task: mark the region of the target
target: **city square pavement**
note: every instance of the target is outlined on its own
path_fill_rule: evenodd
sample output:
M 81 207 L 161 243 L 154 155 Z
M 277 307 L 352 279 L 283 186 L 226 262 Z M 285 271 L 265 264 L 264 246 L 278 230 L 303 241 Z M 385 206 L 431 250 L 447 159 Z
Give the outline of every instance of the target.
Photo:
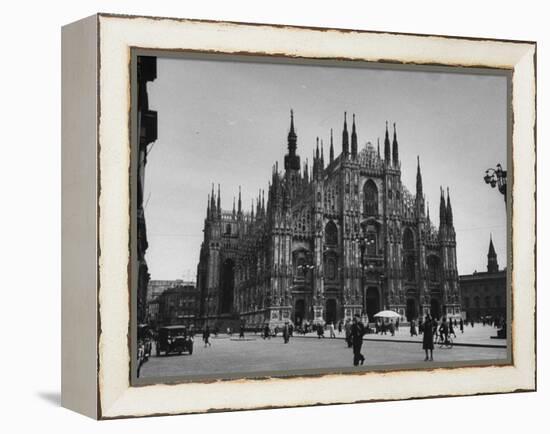
M 194 354 L 171 355 L 158 357 L 153 356 L 142 366 L 140 377 L 178 376 L 193 375 L 212 375 L 312 369 L 335 369 L 352 367 L 353 352 L 347 346 L 342 335 L 334 339 L 329 338 L 327 330 L 325 339 L 318 339 L 312 335 L 292 337 L 287 345 L 280 336 L 264 340 L 261 336 L 247 333 L 244 340 L 239 340 L 237 335 L 229 336 L 225 334 L 211 339 L 213 346 L 205 348 L 200 336 L 195 337 Z M 373 335 L 366 335 L 362 351 L 366 359 L 363 369 L 372 366 L 403 364 L 424 364 L 429 367 L 431 362 L 424 362 L 424 352 L 420 341 L 401 341 L 408 336 L 402 328 L 395 337 L 387 336 L 388 340 L 378 340 L 380 336 L 370 339 Z M 483 346 L 455 346 L 451 349 L 440 348 L 436 345 L 434 351 L 434 362 L 457 362 L 505 359 L 507 355 L 506 348 Z M 477 331 L 477 340 L 481 339 L 483 335 L 496 334 L 496 329 L 487 327 L 484 331 L 479 325 L 481 331 Z M 498 340 L 496 344 L 505 345 L 505 341 Z M 474 334 L 469 334 L 465 330 L 465 335 L 473 338 Z

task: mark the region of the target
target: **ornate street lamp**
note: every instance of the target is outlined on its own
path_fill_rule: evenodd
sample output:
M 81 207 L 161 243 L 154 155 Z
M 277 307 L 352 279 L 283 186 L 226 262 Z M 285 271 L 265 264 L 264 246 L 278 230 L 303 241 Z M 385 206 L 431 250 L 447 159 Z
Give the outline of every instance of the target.
M 502 165 L 496 164 L 496 169 L 490 168 L 485 171 L 484 181 L 488 184 L 493 188 L 498 187 L 499 193 L 503 194 L 505 203 L 506 203 L 507 183 L 507 171 L 502 169 Z

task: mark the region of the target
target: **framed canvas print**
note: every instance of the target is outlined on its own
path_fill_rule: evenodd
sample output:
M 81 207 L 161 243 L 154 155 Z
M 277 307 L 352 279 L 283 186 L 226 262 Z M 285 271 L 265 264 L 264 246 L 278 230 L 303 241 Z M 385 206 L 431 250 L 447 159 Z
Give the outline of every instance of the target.
M 62 244 L 62 404 L 96 419 L 529 391 L 536 389 L 535 294 L 535 86 L 536 44 L 528 42 L 98 14 L 62 28 L 63 239 Z

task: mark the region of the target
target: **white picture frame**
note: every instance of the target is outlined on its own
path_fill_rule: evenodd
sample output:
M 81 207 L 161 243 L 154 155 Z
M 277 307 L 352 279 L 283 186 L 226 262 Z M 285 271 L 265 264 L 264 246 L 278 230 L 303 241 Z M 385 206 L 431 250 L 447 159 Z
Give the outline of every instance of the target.
M 62 262 L 62 405 L 96 419 L 328 404 L 529 391 L 536 390 L 535 314 L 536 310 L 535 254 L 536 234 L 535 193 L 536 189 L 536 106 L 536 43 L 527 41 L 511 41 L 251 24 L 98 14 L 64 27 L 62 37 L 62 117 L 63 219 Z M 508 265 L 512 289 L 511 364 L 506 365 L 321 375 L 286 378 L 242 379 L 131 386 L 129 341 L 130 305 L 130 182 L 130 64 L 132 48 L 229 54 L 282 55 L 292 58 L 335 59 L 460 67 L 497 68 L 512 71 L 512 108 L 513 118 L 511 159 L 515 181 L 510 187 L 508 204 L 512 225 Z

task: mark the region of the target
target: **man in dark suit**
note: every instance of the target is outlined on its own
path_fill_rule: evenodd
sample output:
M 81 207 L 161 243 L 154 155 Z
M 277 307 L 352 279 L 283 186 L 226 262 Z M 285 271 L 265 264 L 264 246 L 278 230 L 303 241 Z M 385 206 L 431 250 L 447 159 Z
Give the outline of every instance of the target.
M 365 358 L 361 353 L 361 350 L 363 342 L 363 336 L 365 333 L 365 329 L 363 324 L 360 319 L 360 315 L 356 314 L 353 319 L 353 324 L 352 322 L 350 337 L 352 344 L 354 357 L 353 362 L 354 366 L 358 366 L 359 362 L 363 365 Z

